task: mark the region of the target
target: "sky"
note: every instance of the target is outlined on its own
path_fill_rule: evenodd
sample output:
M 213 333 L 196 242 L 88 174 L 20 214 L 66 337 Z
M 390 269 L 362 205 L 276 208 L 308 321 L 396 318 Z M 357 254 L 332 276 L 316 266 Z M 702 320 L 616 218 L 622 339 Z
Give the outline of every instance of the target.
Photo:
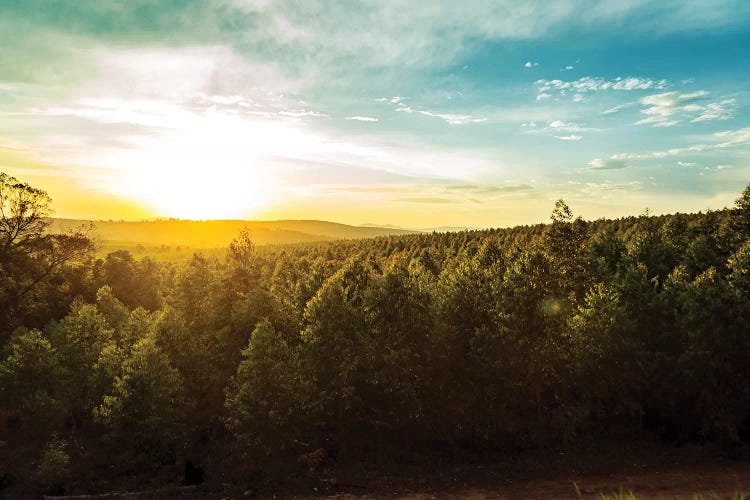
M 136 220 L 169 217 L 188 219 L 319 219 L 352 224 L 393 224 L 405 227 L 467 226 L 482 227 L 546 222 L 557 199 L 562 198 L 585 219 L 730 207 L 750 180 L 750 4 L 747 0 L 555 0 L 370 1 L 174 0 L 26 0 L 0 2 L 0 170 L 50 192 L 57 217 Z

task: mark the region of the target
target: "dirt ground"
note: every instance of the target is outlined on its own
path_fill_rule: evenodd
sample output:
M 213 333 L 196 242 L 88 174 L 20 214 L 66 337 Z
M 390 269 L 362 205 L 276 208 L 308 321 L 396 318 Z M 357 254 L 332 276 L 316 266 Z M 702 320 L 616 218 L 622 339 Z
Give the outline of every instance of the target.
M 478 500 L 483 499 L 560 499 L 599 498 L 603 495 L 632 492 L 640 499 L 661 499 L 732 498 L 738 493 L 746 493 L 750 498 L 750 463 L 733 464 L 668 466 L 645 470 L 620 471 L 601 475 L 571 475 L 554 479 L 500 480 L 494 485 L 459 485 L 455 489 L 435 490 L 428 486 L 422 491 L 398 493 L 383 492 L 367 494 L 340 493 L 325 498 L 352 499 L 370 499 L 387 498 L 411 500 L 450 499 Z
M 744 460 L 725 459 L 719 449 L 701 446 L 672 447 L 646 442 L 614 443 L 595 443 L 566 449 L 527 451 L 513 455 L 501 452 L 490 454 L 450 447 L 428 454 L 386 455 L 368 454 L 359 458 L 327 463 L 314 470 L 291 469 L 284 475 L 273 474 L 263 463 L 257 463 L 253 473 L 242 473 L 238 467 L 237 456 L 230 455 L 219 461 L 202 460 L 206 482 L 196 489 L 187 491 L 181 485 L 182 464 L 178 463 L 152 472 L 117 478 L 111 471 L 105 474 L 109 478 L 84 475 L 66 485 L 68 495 L 109 493 L 111 498 L 135 497 L 139 498 L 278 499 L 401 499 L 412 500 L 437 499 L 598 499 L 605 495 L 632 492 L 639 499 L 705 499 L 734 498 L 739 493 L 745 493 L 750 500 L 750 448 L 746 447 L 743 453 Z M 19 469 L 16 487 L 0 492 L 0 498 L 39 498 L 33 484 L 26 485 Z M 12 459 L 0 452 L 0 469 Z M 626 494 L 618 498 L 630 500 Z
M 293 497 L 297 498 L 378 499 L 382 498 L 416 500 L 435 499 L 598 499 L 605 495 L 632 492 L 639 499 L 695 499 L 734 498 L 739 492 L 750 498 L 750 454 L 746 453 L 745 460 L 736 461 L 723 458 L 714 450 L 699 447 L 687 448 L 641 447 L 637 445 L 631 450 L 615 450 L 609 453 L 601 450 L 550 454 L 526 454 L 514 460 L 488 461 L 461 461 L 425 468 L 423 463 L 403 464 L 401 468 L 356 475 L 351 480 L 353 484 L 346 484 L 347 478 L 340 478 L 339 491 L 319 492 Z

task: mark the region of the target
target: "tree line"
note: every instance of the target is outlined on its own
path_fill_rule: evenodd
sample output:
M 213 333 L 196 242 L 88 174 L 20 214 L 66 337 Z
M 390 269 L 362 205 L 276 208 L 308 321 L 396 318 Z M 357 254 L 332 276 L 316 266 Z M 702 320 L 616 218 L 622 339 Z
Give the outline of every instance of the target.
M 730 453 L 750 437 L 750 185 L 730 210 L 590 221 L 575 216 L 562 199 L 555 204 L 550 223 L 512 228 L 396 236 L 328 243 L 255 247 L 246 231 L 237 236 L 221 259 L 195 254 L 187 264 L 159 263 L 120 250 L 99 259 L 85 229 L 61 235 L 46 232 L 51 201 L 46 193 L 3 174 L 0 178 L 0 408 L 10 425 L 5 434 L 16 436 L 43 461 L 65 448 L 64 469 L 87 463 L 92 453 L 135 463 L 161 463 L 190 453 L 215 454 L 230 451 L 247 463 L 292 465 L 300 454 L 322 447 L 340 459 L 379 449 L 400 450 L 458 444 L 503 451 L 563 446 L 585 436 L 647 437 L 675 443 L 716 441 Z

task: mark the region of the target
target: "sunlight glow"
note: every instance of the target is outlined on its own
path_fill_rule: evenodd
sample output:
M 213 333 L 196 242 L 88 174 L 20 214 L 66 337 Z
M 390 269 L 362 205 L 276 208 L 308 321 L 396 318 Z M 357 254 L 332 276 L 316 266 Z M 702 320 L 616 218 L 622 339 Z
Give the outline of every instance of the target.
M 189 121 L 185 127 L 175 129 L 166 136 L 155 138 L 142 137 L 134 138 L 130 148 L 113 151 L 103 161 L 121 171 L 123 182 L 118 188 L 119 194 L 138 200 L 160 216 L 197 220 L 212 219 L 236 219 L 254 216 L 271 200 L 272 184 L 258 150 L 257 139 L 230 117 L 214 116 Z

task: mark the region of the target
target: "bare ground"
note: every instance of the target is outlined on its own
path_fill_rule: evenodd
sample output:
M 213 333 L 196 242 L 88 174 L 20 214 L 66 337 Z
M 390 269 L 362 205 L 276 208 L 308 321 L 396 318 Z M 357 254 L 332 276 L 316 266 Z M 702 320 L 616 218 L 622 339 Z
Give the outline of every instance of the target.
M 640 499 L 695 499 L 731 498 L 738 493 L 750 494 L 750 448 L 746 448 L 743 461 L 727 460 L 717 448 L 698 446 L 674 447 L 645 442 L 632 442 L 625 446 L 621 443 L 578 445 L 573 449 L 546 451 L 528 451 L 514 455 L 498 452 L 493 455 L 451 448 L 429 454 L 395 455 L 368 454 L 360 458 L 326 464 L 313 471 L 288 472 L 281 477 L 266 470 L 266 464 L 256 463 L 252 473 L 240 473 L 238 458 L 232 454 L 221 460 L 202 462 L 207 481 L 196 490 L 167 493 L 157 488 L 180 486 L 181 481 L 181 463 L 126 478 L 82 476 L 68 484 L 67 494 L 140 493 L 137 498 L 199 498 L 222 499 L 246 498 L 311 500 L 320 498 L 361 500 L 376 499 L 597 499 L 604 495 L 633 492 Z M 0 491 L 0 498 L 32 498 L 33 487 L 24 488 L 20 469 L 15 473 L 20 482 L 10 491 Z M 0 453 L 0 467 L 7 458 Z M 32 464 L 26 463 L 28 475 Z
M 473 485 L 469 483 L 458 485 L 454 488 L 434 489 L 427 485 L 420 491 L 396 493 L 381 492 L 365 494 L 342 493 L 329 495 L 325 498 L 354 499 L 372 499 L 387 498 L 411 500 L 442 499 L 462 499 L 469 500 L 492 499 L 560 499 L 599 498 L 603 495 L 632 492 L 640 499 L 693 499 L 697 497 L 716 498 L 731 498 L 738 493 L 750 494 L 750 463 L 740 463 L 710 465 L 668 466 L 646 470 L 625 470 L 601 475 L 571 475 L 550 479 L 540 478 L 523 480 L 499 479 L 497 484 Z

